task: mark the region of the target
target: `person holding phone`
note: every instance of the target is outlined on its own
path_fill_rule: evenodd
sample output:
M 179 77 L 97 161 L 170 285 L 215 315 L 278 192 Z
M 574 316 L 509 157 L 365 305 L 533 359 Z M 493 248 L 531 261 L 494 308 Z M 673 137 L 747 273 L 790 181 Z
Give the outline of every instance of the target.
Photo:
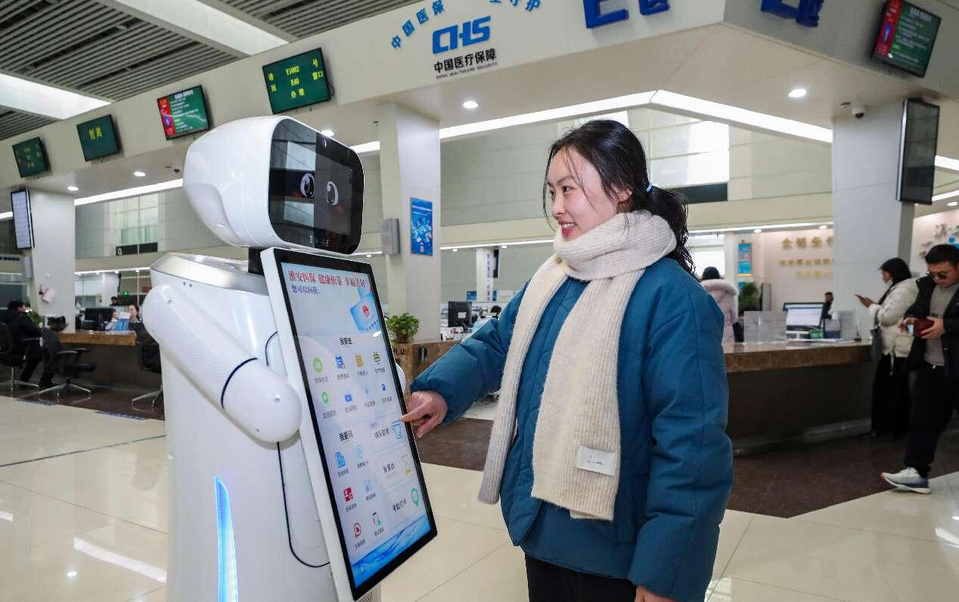
M 872 426 L 870 434 L 873 438 L 898 439 L 904 435 L 908 426 L 910 403 L 909 377 L 906 367 L 906 360 L 911 350 L 913 338 L 907 333 L 900 330 L 899 325 L 908 309 L 915 303 L 918 295 L 918 288 L 905 261 L 897 257 L 885 261 L 880 268 L 881 278 L 889 286 L 878 302 L 861 295 L 856 295 L 859 301 L 870 313 L 872 320 L 880 329 L 883 347 L 883 356 L 877 366 L 873 387 Z
M 916 394 L 911 410 L 904 469 L 897 473 L 881 473 L 882 478 L 897 489 L 924 494 L 932 493 L 928 479 L 939 438 L 952 416 L 954 409 L 959 409 L 959 268 L 959 250 L 950 245 L 936 245 L 929 250 L 925 257 L 929 274 L 917 282 L 918 294 L 916 301 L 906 312 L 900 328 L 911 333 L 914 337 L 906 367 L 917 372 Z
M 731 443 L 725 432 L 728 392 L 722 343 L 724 319 L 715 302 L 692 275 L 685 204 L 677 194 L 650 185 L 645 154 L 634 132 L 616 121 L 594 120 L 566 134 L 550 147 L 543 201 L 560 228 L 554 242 L 554 253 L 498 317 L 440 359 L 412 383 L 409 411 L 402 419 L 417 426 L 417 437 L 464 414 L 473 402 L 493 391 L 501 391 L 480 493 L 481 502 L 500 503 L 511 540 L 524 550 L 530 602 L 650 602 L 703 600 L 711 575 L 721 523 L 732 481 Z

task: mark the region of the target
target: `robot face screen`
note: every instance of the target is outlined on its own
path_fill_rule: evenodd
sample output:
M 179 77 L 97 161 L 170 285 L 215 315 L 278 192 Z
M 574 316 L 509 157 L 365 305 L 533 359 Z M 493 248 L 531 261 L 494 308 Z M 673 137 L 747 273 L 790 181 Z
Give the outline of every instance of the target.
M 269 184 L 269 216 L 275 232 L 280 238 L 289 243 L 339 253 L 350 254 L 358 247 L 361 232 L 364 178 L 359 157 L 351 149 L 295 121 L 283 120 L 276 128 L 272 136 Z

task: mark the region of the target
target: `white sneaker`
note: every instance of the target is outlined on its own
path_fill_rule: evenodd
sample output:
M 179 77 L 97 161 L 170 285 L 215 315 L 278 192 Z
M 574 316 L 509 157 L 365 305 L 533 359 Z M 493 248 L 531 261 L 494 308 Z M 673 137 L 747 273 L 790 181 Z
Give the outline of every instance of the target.
M 897 473 L 881 473 L 881 477 L 888 483 L 898 490 L 907 491 L 923 494 L 930 494 L 931 492 L 928 479 L 921 477 L 915 468 L 908 467 Z

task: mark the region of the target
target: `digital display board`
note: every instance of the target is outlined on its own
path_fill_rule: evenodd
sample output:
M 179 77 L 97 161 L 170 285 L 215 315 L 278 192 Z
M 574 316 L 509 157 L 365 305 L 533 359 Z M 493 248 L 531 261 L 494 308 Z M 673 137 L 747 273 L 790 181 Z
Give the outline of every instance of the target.
M 113 120 L 111 115 L 107 115 L 77 125 L 77 131 L 85 161 L 90 161 L 119 153 L 120 147 Z
M 907 99 L 904 104 L 903 125 L 901 136 L 901 150 L 899 180 L 899 201 L 932 205 L 935 177 L 935 158 L 937 153 L 940 107 L 917 99 Z
M 201 85 L 157 99 L 158 106 L 165 135 L 168 140 L 182 136 L 205 131 L 211 127 Z
M 934 15 L 903 0 L 888 0 L 884 9 L 882 22 L 873 53 L 873 58 L 902 69 L 920 77 L 924 76 L 933 50 L 941 20 L 938 16 Z
M 17 249 L 30 249 L 34 247 L 34 242 L 32 218 L 32 214 L 29 193 L 27 190 L 19 190 L 11 192 L 11 203 L 14 220 L 15 236 Z
M 49 169 L 49 165 L 43 144 L 40 138 L 36 137 L 13 145 L 13 150 L 19 174 L 21 178 L 30 176 L 45 172 Z
M 318 49 L 263 66 L 263 72 L 272 111 L 274 114 L 321 102 L 328 101 L 331 97 L 322 51 Z

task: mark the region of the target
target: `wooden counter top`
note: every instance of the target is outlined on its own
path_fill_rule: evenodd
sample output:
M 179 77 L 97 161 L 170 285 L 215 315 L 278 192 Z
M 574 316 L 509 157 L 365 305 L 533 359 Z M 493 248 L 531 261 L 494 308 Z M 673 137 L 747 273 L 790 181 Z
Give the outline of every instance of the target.
M 113 333 L 112 332 L 88 331 L 78 331 L 73 333 L 65 332 L 58 333 L 61 343 L 68 345 L 104 345 L 113 346 L 134 347 L 136 343 L 136 336 L 134 332 Z
M 841 365 L 870 362 L 870 345 L 861 343 L 811 343 L 784 342 L 780 343 L 725 343 L 724 347 L 727 373 L 734 373 Z

